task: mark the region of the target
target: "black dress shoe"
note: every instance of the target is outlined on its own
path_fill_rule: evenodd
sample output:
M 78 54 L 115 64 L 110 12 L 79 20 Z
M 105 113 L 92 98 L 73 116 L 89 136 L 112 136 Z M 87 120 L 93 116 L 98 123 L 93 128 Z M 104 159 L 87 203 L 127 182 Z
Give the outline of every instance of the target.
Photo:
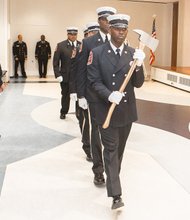
M 86 159 L 87 161 L 92 162 L 92 156 L 89 154 L 87 154 Z
M 102 185 L 105 184 L 105 180 L 103 174 L 101 173 L 99 174 L 95 174 L 94 179 L 94 184 L 98 186 L 98 185 Z
M 113 202 L 111 208 L 113 210 L 118 209 L 124 206 L 124 204 L 120 196 L 116 196 L 114 197 L 113 198 Z
M 66 117 L 66 115 L 65 114 L 61 114 L 60 117 L 60 119 L 65 119 Z
M 17 79 L 18 78 L 18 74 L 16 74 L 13 76 Z

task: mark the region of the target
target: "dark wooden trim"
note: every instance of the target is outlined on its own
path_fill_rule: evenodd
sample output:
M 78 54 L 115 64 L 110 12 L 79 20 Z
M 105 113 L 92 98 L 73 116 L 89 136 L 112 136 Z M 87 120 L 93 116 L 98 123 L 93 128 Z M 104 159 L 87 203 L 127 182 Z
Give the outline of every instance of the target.
M 172 67 L 176 67 L 177 65 L 177 46 L 178 30 L 178 8 L 179 4 L 178 2 L 174 2 L 173 5 L 173 17 L 172 32 L 172 44 L 171 59 L 171 65 Z
M 134 0 L 119 0 L 122 1 L 135 2 L 144 3 L 148 3 L 161 4 L 167 4 L 170 2 L 164 2 L 157 0 L 159 1 L 148 1 Z

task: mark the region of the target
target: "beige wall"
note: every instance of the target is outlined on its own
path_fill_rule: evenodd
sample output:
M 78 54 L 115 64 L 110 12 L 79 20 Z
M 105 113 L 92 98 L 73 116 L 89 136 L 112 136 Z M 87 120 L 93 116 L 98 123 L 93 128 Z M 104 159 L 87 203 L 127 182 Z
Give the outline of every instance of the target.
M 0 63 L 2 67 L 2 69 L 8 70 L 8 58 L 7 60 L 8 52 L 8 44 L 7 40 L 9 37 L 9 33 L 8 16 L 8 1 L 6 0 L 0 0 Z
M 120 13 L 128 13 L 131 17 L 131 21 L 129 27 L 129 32 L 128 37 L 131 45 L 135 48 L 138 44 L 137 37 L 132 31 L 132 29 L 137 28 L 141 29 L 151 34 L 152 26 L 152 15 L 157 14 L 156 26 L 157 30 L 157 36 L 160 41 L 159 47 L 156 52 L 156 60 L 155 64 L 162 65 L 170 65 L 171 55 L 171 32 L 172 10 L 172 4 L 137 3 L 133 2 L 97 0 L 55 0 L 51 1 L 43 0 L 35 0 L 31 1 L 21 0 L 10 0 L 10 12 L 11 34 L 11 45 L 16 40 L 19 33 L 23 34 L 24 41 L 27 43 L 29 52 L 28 59 L 26 63 L 27 75 L 37 75 L 37 64 L 34 57 L 35 46 L 41 34 L 45 34 L 48 41 L 51 43 L 52 50 L 53 52 L 58 42 L 66 39 L 66 27 L 72 25 L 79 27 L 79 40 L 82 40 L 82 31 L 83 27 L 87 22 L 97 20 L 96 9 L 98 7 L 107 5 L 115 7 Z M 53 74 L 51 61 L 49 64 L 49 73 Z M 147 55 L 146 65 L 148 62 L 149 52 L 147 48 L 145 51 Z M 12 56 L 10 56 L 11 62 L 12 64 Z M 12 49 L 10 48 L 10 53 Z
M 178 41 L 178 66 L 184 66 L 182 67 L 190 66 L 190 17 L 189 13 L 190 5 L 190 1 L 188 0 L 181 0 L 179 6 L 179 22 Z

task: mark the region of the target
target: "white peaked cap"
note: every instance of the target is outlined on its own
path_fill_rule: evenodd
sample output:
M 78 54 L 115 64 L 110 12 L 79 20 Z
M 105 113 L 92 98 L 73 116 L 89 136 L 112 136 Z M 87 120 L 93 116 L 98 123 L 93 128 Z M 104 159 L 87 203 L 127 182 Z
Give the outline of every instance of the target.
M 111 26 L 120 27 L 124 27 L 124 28 L 128 27 L 128 23 L 130 19 L 130 16 L 125 14 L 113 14 L 115 15 L 111 15 L 107 17 L 108 21 L 110 25 Z
M 98 15 L 98 17 L 107 16 L 115 14 L 117 11 L 115 8 L 107 6 L 103 7 L 100 7 L 96 9 L 96 11 Z
M 78 33 L 78 28 L 73 26 L 69 26 L 71 27 L 67 27 L 67 32 L 70 33 Z
M 83 33 L 87 33 L 88 32 L 88 28 L 86 27 L 83 28 Z
M 99 30 L 99 23 L 97 22 L 89 22 L 86 26 L 89 32 L 90 31 L 94 31 Z

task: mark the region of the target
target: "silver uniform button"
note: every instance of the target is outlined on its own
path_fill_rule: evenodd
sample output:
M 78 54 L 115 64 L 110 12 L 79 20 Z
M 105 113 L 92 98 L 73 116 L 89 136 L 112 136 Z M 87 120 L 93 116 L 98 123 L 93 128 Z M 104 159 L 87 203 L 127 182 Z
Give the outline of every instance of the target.
M 125 104 L 127 101 L 128 100 L 124 100 Z
M 112 82 L 112 85 L 115 85 L 115 82 Z
M 111 75 L 114 77 L 115 77 L 115 74 Z

